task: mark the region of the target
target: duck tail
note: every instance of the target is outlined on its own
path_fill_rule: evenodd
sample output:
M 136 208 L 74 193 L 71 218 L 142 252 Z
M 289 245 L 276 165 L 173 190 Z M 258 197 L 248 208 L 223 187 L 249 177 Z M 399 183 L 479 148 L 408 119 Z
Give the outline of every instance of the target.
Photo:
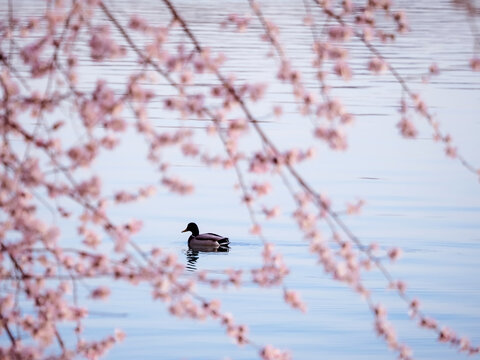
M 218 241 L 219 245 L 224 246 L 222 245 L 227 245 L 229 244 L 229 240 L 228 238 L 224 238 L 219 240 Z

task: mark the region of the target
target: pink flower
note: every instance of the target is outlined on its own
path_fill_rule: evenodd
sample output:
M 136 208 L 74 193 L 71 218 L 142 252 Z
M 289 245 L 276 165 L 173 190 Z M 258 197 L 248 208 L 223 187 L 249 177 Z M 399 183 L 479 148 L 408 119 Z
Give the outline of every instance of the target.
M 194 188 L 191 184 L 184 182 L 177 178 L 169 177 L 163 177 L 161 181 L 164 186 L 171 191 L 180 194 L 184 195 L 193 192 Z
M 419 310 L 420 304 L 419 300 L 418 299 L 415 299 L 411 300 L 411 301 L 409 305 L 413 312 L 417 312 Z
M 95 249 L 96 248 L 101 244 L 101 240 L 99 235 L 95 232 L 92 230 L 88 230 L 82 231 L 82 233 L 84 237 L 83 243 L 87 246 L 91 247 Z
M 125 49 L 121 47 L 111 38 L 110 29 L 108 26 L 104 25 L 105 26 L 98 26 L 93 29 L 91 38 L 89 44 L 91 52 L 91 56 L 94 61 L 102 61 L 106 59 L 114 58 L 122 55 L 125 53 Z
M 347 41 L 352 36 L 353 32 L 353 30 L 349 27 L 345 25 L 338 25 L 334 26 L 330 26 L 328 30 L 328 34 L 331 40 L 338 41 Z
M 284 293 L 284 298 L 285 302 L 292 306 L 293 308 L 298 309 L 301 311 L 305 313 L 307 309 L 306 304 L 302 301 L 298 292 L 290 290 L 285 290 Z
M 329 129 L 322 127 L 316 127 L 314 134 L 316 137 L 326 141 L 330 147 L 335 150 L 345 150 L 347 147 L 347 143 L 345 135 L 339 130 L 331 128 Z
M 258 224 L 254 224 L 250 230 L 250 233 L 254 235 L 260 235 L 262 231 L 261 226 Z
M 455 158 L 457 157 L 457 149 L 454 147 L 450 145 L 447 145 L 445 149 L 445 152 L 448 157 Z
M 310 14 L 306 14 L 308 15 L 304 16 L 303 20 L 303 24 L 307 26 L 311 26 L 314 22 L 314 19 L 312 15 Z
M 119 342 L 123 342 L 126 337 L 126 334 L 120 329 L 115 329 L 115 333 L 114 336 L 116 341 Z
M 337 61 L 335 65 L 334 66 L 334 73 L 345 80 L 350 80 L 352 77 L 352 71 L 350 67 L 347 62 L 341 61 Z
M 473 71 L 480 71 L 480 58 L 476 57 L 475 57 L 470 60 L 470 66 Z
M 388 68 L 386 63 L 384 60 L 377 57 L 373 57 L 368 63 L 368 69 L 372 72 L 376 74 L 380 74 L 385 72 Z
M 351 215 L 354 214 L 359 214 L 361 210 L 365 203 L 364 200 L 361 199 L 356 202 L 358 203 L 351 204 L 347 204 L 347 208 L 346 212 Z
M 77 185 L 76 190 L 81 197 L 90 197 L 94 198 L 99 196 L 101 191 L 101 181 L 99 177 L 98 176 L 94 176 L 88 180 L 86 180 Z
M 279 216 L 280 212 L 280 207 L 276 206 L 270 209 L 265 207 L 262 210 L 265 215 L 266 215 L 267 219 L 275 218 L 275 217 Z
M 376 315 L 378 317 L 385 317 L 387 314 L 387 312 L 385 308 L 382 304 L 379 304 L 374 307 L 375 316 Z
M 397 31 L 401 33 L 403 33 L 407 31 L 408 29 L 408 25 L 405 12 L 403 11 L 398 11 L 393 14 L 394 21 L 397 23 Z
M 393 261 L 397 260 L 402 254 L 402 250 L 399 248 L 393 248 L 389 250 L 388 251 L 387 253 L 389 258 Z
M 90 297 L 94 299 L 103 299 L 101 300 L 108 298 L 110 294 L 110 290 L 108 287 L 104 286 L 99 286 L 101 287 L 98 287 L 91 292 Z
M 398 124 L 397 122 L 397 128 L 399 128 L 400 132 L 404 137 L 409 138 L 415 138 L 417 135 L 417 131 L 415 127 L 411 121 L 406 117 L 402 117 L 402 118 Z
M 283 108 L 281 106 L 277 105 L 273 107 L 273 112 L 276 117 L 280 117 L 283 113 Z
M 438 327 L 436 320 L 432 319 L 433 318 L 422 317 L 420 320 L 420 326 L 425 328 L 434 329 Z
M 235 25 L 237 33 L 238 32 L 242 32 L 246 30 L 251 20 L 249 16 L 242 16 L 235 14 L 232 14 L 228 15 L 227 19 L 221 22 L 220 24 L 222 28 L 226 28 L 229 24 L 231 24 Z
M 149 27 L 149 26 L 145 19 L 135 14 L 131 16 L 128 24 L 129 28 L 133 29 L 134 30 L 141 31 L 145 32 Z
M 27 158 L 21 165 L 19 172 L 20 176 L 20 180 L 27 186 L 35 187 L 41 184 L 43 180 L 44 176 L 40 168 L 39 164 L 39 160 L 36 158 Z
M 108 129 L 110 129 L 116 132 L 122 132 L 126 130 L 127 124 L 125 120 L 120 118 L 112 118 L 111 120 L 105 123 L 105 127 Z
M 438 75 L 440 72 L 440 70 L 437 64 L 436 63 L 432 63 L 429 68 L 429 73 L 433 75 Z
M 291 355 L 287 352 L 282 351 L 276 348 L 271 345 L 265 345 L 260 351 L 260 355 L 263 360 L 289 360 L 291 359 Z
M 186 156 L 194 157 L 198 155 L 199 153 L 198 145 L 197 147 L 195 144 L 190 143 L 186 143 L 182 145 L 181 149 L 183 154 Z

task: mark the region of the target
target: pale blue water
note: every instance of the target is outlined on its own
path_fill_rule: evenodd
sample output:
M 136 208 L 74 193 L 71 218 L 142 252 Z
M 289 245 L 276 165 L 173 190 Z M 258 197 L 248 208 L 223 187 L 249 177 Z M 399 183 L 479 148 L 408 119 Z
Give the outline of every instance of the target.
M 362 241 L 402 247 L 404 251 L 401 261 L 389 267 L 394 277 L 407 281 L 410 296 L 420 298 L 424 312 L 480 344 L 480 185 L 477 178 L 443 155 L 443 148 L 430 140 L 431 132 L 421 119 L 416 120 L 421 134 L 417 140 L 402 140 L 395 126 L 399 119 L 397 111 L 400 89 L 390 76 L 372 77 L 366 71 L 367 54 L 362 46 L 352 44 L 354 78 L 348 83 L 333 80 L 334 91 L 356 116 L 356 123 L 349 131 L 349 151 L 335 154 L 318 143 L 318 158 L 298 168 L 317 189 L 328 194 L 338 208 L 358 198 L 367 200 L 362 215 L 348 218 L 347 223 Z M 271 343 L 291 351 L 295 359 L 392 359 L 396 357 L 373 332 L 372 317 L 364 301 L 344 286 L 329 279 L 316 264 L 290 217 L 293 205 L 278 179 L 273 182 L 278 192 L 267 199 L 268 203 L 282 206 L 283 214 L 280 218 L 264 223 L 265 236 L 276 245 L 292 270 L 286 281 L 289 287 L 300 291 L 309 309 L 305 315 L 292 310 L 282 301 L 281 289 L 261 289 L 248 282 L 242 288 L 225 291 L 199 286 L 198 292 L 209 298 L 221 298 L 224 310 L 233 313 L 238 322 L 248 324 L 252 339 L 261 344 Z M 236 181 L 234 174 L 201 166 L 172 154 L 174 172 L 194 182 L 197 190 L 192 196 L 182 197 L 161 191 L 151 200 L 113 210 L 116 219 L 142 218 L 145 224 L 144 231 L 135 238 L 142 247 L 161 246 L 175 253 L 190 270 L 216 270 L 232 267 L 246 271 L 260 264 L 261 241 L 248 233 L 250 225 L 247 212 L 233 188 Z M 425 1 L 402 2 L 399 7 L 406 8 L 412 32 L 391 45 L 380 47 L 404 75 L 417 76 L 412 81 L 413 87 L 422 93 L 444 129 L 451 133 L 464 156 L 475 165 L 480 166 L 480 106 L 480 74 L 469 72 L 468 63 L 473 48 L 464 12 L 452 9 L 449 1 Z M 107 302 L 88 302 L 93 313 L 86 323 L 87 336 L 93 338 L 121 327 L 127 334 L 126 341 L 109 352 L 107 359 L 251 359 L 256 357 L 254 348 L 234 346 L 217 323 L 175 319 L 169 316 L 162 303 L 150 301 L 150 290 L 144 286 L 132 287 L 113 282 L 113 296 Z M 190 21 L 202 42 L 227 53 L 226 72 L 236 72 L 240 79 L 270 80 L 274 75 L 274 70 L 258 40 L 258 27 L 244 34 L 218 31 L 217 21 L 231 12 L 248 12 L 246 1 L 215 2 L 177 1 L 179 10 Z M 456 359 L 464 357 L 446 345 L 438 345 L 432 333 L 418 328 L 409 319 L 405 305 L 395 294 L 387 290 L 385 280 L 375 272 L 366 279 L 377 301 L 386 303 L 400 340 L 413 348 L 415 359 Z M 156 174 L 137 158 L 146 150 L 142 142 L 132 137 L 114 157 L 104 156 L 96 167 L 106 171 L 105 186 L 112 189 L 156 182 Z M 310 63 L 310 36 L 299 24 L 304 10 L 302 2 L 270 1 L 264 7 L 265 13 L 277 21 L 288 51 L 297 67 Z M 282 148 L 311 142 L 311 125 L 308 120 L 293 115 L 287 87 L 278 86 L 269 90 L 268 98 L 286 105 L 286 115 L 279 121 L 269 117 L 262 126 Z M 188 254 L 185 234 L 179 234 L 190 220 L 198 222 L 201 231 L 212 231 L 229 236 L 232 243 L 229 253 Z M 109 1 L 110 6 L 122 20 L 132 11 L 159 23 L 168 17 L 159 2 L 135 1 Z M 126 73 L 138 65 L 127 59 L 114 66 L 92 66 L 84 69 L 87 84 L 95 79 L 99 70 L 107 77 L 122 86 Z M 160 97 L 150 109 L 157 126 L 179 126 L 178 119 L 164 112 Z M 219 144 L 202 132 L 205 122 L 185 119 L 180 126 L 200 127 L 195 137 L 202 148 L 218 149 Z M 425 73 L 433 61 L 446 70 L 427 85 L 422 84 L 417 75 Z M 14 5 L 31 11 L 37 2 L 20 0 Z M 66 241 L 76 240 L 76 229 L 64 226 Z M 166 87 L 159 85 L 154 90 L 168 95 Z M 257 107 L 258 114 L 269 114 L 269 109 Z M 318 85 L 310 80 L 309 84 L 313 89 Z

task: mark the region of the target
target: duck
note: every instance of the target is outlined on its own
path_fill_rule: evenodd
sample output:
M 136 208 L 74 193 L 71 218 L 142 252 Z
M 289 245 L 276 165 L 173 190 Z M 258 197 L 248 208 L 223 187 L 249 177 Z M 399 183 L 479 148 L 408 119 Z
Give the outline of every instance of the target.
M 218 248 L 224 246 L 228 246 L 229 242 L 229 238 L 212 233 L 208 233 L 200 234 L 198 226 L 194 223 L 190 222 L 187 226 L 182 232 L 192 232 L 188 239 L 188 243 L 189 247 L 199 247 Z

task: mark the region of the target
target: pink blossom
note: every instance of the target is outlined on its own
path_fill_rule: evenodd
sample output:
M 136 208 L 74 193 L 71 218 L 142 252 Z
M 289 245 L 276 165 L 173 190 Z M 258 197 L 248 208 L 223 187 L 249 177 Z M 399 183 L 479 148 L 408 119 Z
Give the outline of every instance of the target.
M 372 72 L 376 74 L 380 74 L 385 72 L 388 68 L 387 63 L 382 59 L 377 57 L 373 57 L 375 58 L 370 59 L 368 63 L 368 69 Z
M 303 20 L 303 24 L 307 26 L 311 26 L 314 22 L 314 19 L 312 15 L 310 14 L 306 14 L 308 15 L 304 16 Z
M 343 12 L 346 14 L 349 14 L 353 12 L 354 10 L 354 5 L 351 0 L 343 0 L 342 3 Z
M 283 112 L 283 108 L 281 106 L 277 105 L 273 107 L 273 112 L 276 117 L 278 117 L 282 116 Z
M 163 177 L 161 181 L 164 186 L 171 191 L 180 194 L 185 195 L 190 193 L 193 192 L 194 188 L 191 184 L 184 182 L 178 178 L 172 177 Z
M 113 150 L 119 143 L 119 139 L 111 135 L 107 135 L 107 136 L 101 138 L 100 140 L 100 144 L 105 148 L 109 150 Z
M 90 142 L 82 146 L 77 146 L 70 149 L 67 153 L 68 156 L 72 161 L 75 166 L 80 166 L 85 167 L 91 164 L 97 155 L 98 151 L 98 146 L 95 142 Z
M 480 71 L 480 58 L 476 57 L 475 57 L 470 60 L 470 66 L 473 71 Z
M 98 176 L 94 176 L 88 180 L 86 180 L 77 185 L 76 190 L 80 196 L 85 197 L 92 197 L 94 198 L 99 196 L 100 195 L 101 187 L 101 181 L 99 177 Z
M 279 216 L 280 212 L 280 207 L 276 206 L 270 209 L 265 207 L 264 207 L 262 211 L 264 211 L 263 212 L 267 218 L 268 219 L 274 218 Z
M 394 13 L 393 16 L 394 19 L 397 24 L 397 31 L 401 33 L 403 33 L 407 31 L 408 29 L 408 25 L 405 12 L 403 11 L 398 11 Z
M 436 320 L 430 318 L 424 317 L 423 316 L 420 320 L 420 326 L 424 327 L 425 328 L 435 329 L 438 326 Z
M 228 15 L 227 19 L 221 22 L 220 24 L 222 28 L 226 28 L 229 24 L 234 24 L 237 32 L 242 32 L 246 30 L 251 20 L 249 16 L 241 16 L 237 14 L 232 14 Z
M 27 158 L 21 165 L 20 172 L 19 170 L 20 176 L 20 180 L 27 186 L 35 187 L 41 184 L 43 180 L 44 175 L 40 169 L 39 163 L 39 159 L 35 158 Z
M 417 312 L 419 310 L 420 304 L 419 300 L 418 299 L 414 299 L 412 300 L 411 300 L 409 305 L 413 312 Z
M 345 25 L 338 25 L 334 26 L 330 26 L 328 29 L 328 34 L 331 40 L 338 41 L 345 41 L 349 40 L 353 33 L 352 29 L 349 27 Z
M 392 249 L 388 250 L 388 257 L 393 261 L 397 260 L 402 254 L 402 250 L 399 248 L 390 248 Z
M 255 224 L 251 227 L 250 232 L 251 234 L 256 235 L 260 235 L 262 231 L 261 226 L 259 224 Z
M 331 129 L 333 128 L 328 129 L 323 127 L 316 127 L 314 134 L 317 138 L 319 138 L 327 142 L 331 149 L 338 150 L 345 150 L 347 147 L 347 143 L 346 138 L 342 131 L 335 129 Z
M 404 137 L 409 138 L 415 138 L 417 135 L 417 131 L 415 127 L 411 121 L 406 117 L 402 117 L 402 119 L 397 124 L 397 128 L 399 128 L 400 132 Z
M 341 61 L 337 61 L 334 67 L 334 71 L 336 75 L 344 79 L 345 80 L 350 80 L 352 77 L 352 71 L 350 67 L 347 62 Z
M 260 351 L 260 355 L 263 360 L 289 360 L 291 359 L 291 355 L 287 352 L 282 351 L 276 348 L 271 345 L 265 345 Z
M 258 196 L 262 196 L 266 195 L 270 193 L 272 189 L 271 185 L 268 183 L 255 183 L 252 185 L 252 189 L 257 195 Z
M 98 61 L 102 61 L 106 59 L 118 57 L 125 53 L 125 49 L 121 47 L 111 38 L 110 29 L 107 25 L 103 26 L 97 26 L 94 30 L 91 38 L 89 44 L 91 52 L 91 56 L 93 60 Z
M 298 309 L 303 312 L 305 313 L 307 309 L 305 303 L 300 299 L 300 295 L 295 291 L 289 290 L 285 290 L 284 293 L 284 298 L 285 302 L 292 306 L 294 308 Z
M 108 298 L 110 294 L 110 290 L 108 287 L 104 286 L 99 286 L 91 292 L 90 296 L 94 299 L 103 299 L 101 300 Z
M 365 201 L 361 199 L 356 202 L 357 203 L 351 204 L 347 204 L 347 208 L 346 212 L 351 215 L 354 214 L 359 214 L 365 203 Z
M 437 75 L 441 72 L 440 71 L 438 64 L 434 63 L 432 63 L 429 68 L 429 73 L 433 75 Z
M 455 333 L 450 329 L 446 327 L 444 327 L 440 330 L 439 337 L 439 341 L 442 342 L 449 342 L 455 339 L 456 337 Z
M 145 19 L 135 14 L 130 17 L 130 18 L 128 26 L 132 29 L 135 30 L 144 32 L 149 29 L 149 26 Z
M 126 334 L 120 329 L 115 329 L 115 334 L 114 336 L 116 341 L 119 342 L 123 342 L 126 337 Z
M 196 156 L 199 154 L 199 150 L 197 145 L 190 143 L 184 143 L 181 148 L 182 152 L 185 156 L 195 157 Z
M 445 153 L 446 153 L 448 157 L 455 158 L 457 157 L 457 149 L 454 147 L 450 145 L 447 145 L 445 149 Z
M 84 235 L 84 238 L 83 243 L 87 246 L 94 248 L 94 249 L 98 247 L 101 243 L 101 241 L 100 237 L 97 233 L 92 230 L 87 229 L 85 230 L 80 233 Z
M 139 189 L 139 196 L 143 198 L 147 198 L 152 196 L 155 195 L 157 190 L 155 186 L 151 185 L 150 185 Z
M 134 220 L 130 220 L 126 225 L 124 225 L 125 230 L 126 230 L 132 234 L 138 233 L 141 229 L 143 226 L 143 222 L 140 220 L 132 219 Z
M 112 118 L 111 120 L 106 122 L 105 125 L 106 129 L 110 129 L 116 132 L 122 132 L 126 130 L 127 124 L 124 119 L 118 118 Z

